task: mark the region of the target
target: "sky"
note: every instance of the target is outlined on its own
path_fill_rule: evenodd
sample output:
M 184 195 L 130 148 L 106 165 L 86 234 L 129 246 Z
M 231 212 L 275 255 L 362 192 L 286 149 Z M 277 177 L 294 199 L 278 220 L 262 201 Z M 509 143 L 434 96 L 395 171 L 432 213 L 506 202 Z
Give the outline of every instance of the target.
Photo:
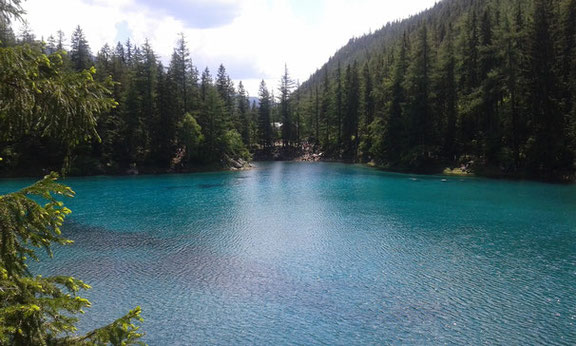
M 327 61 L 335 52 L 352 38 L 377 30 L 388 22 L 404 18 L 433 6 L 438 0 L 200 0 L 27 0 L 22 4 L 27 13 L 25 17 L 29 27 L 37 37 L 46 39 L 61 29 L 68 39 L 77 25 L 81 26 L 94 54 L 106 43 L 115 46 L 116 42 L 128 39 L 139 45 L 148 39 L 156 53 L 167 65 L 181 31 L 185 35 L 194 65 L 201 71 L 207 66 L 214 76 L 219 65 L 223 64 L 236 85 L 241 80 L 251 96 L 257 96 L 259 82 L 264 79 L 270 89 L 277 89 L 285 63 L 292 78 L 302 82 Z

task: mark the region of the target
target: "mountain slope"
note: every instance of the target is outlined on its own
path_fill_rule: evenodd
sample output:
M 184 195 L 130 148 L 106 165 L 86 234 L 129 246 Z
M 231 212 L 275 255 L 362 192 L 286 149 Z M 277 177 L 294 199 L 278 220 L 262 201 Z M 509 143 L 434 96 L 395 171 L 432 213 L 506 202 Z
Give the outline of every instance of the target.
M 576 26 L 576 0 L 443 0 L 432 8 L 405 20 L 388 24 L 374 33 L 350 40 L 298 90 L 299 108 L 305 110 L 302 132 L 334 158 L 361 162 L 370 161 L 389 169 L 428 172 L 435 172 L 449 166 L 484 174 L 519 176 L 547 179 L 570 179 L 574 172 L 574 142 L 576 86 L 576 51 L 574 47 Z

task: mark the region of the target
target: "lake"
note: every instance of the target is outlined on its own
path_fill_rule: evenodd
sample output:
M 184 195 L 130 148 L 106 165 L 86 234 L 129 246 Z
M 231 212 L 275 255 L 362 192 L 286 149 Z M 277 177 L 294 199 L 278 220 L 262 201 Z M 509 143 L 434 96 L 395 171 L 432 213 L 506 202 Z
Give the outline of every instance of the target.
M 83 295 L 94 304 L 81 319 L 82 330 L 108 323 L 139 304 L 143 309 L 145 341 L 151 345 L 316 344 L 511 344 L 576 344 L 576 186 L 466 178 L 391 174 L 360 166 L 331 163 L 260 163 L 251 171 L 152 176 L 71 178 L 64 181 L 76 191 L 77 197 L 66 202 L 73 212 L 64 229 L 65 235 L 77 242 L 72 246 L 57 248 L 54 259 L 32 266 L 38 271 L 76 276 L 94 287 Z M 24 184 L 24 180 L 3 180 L 0 184 L 3 193 Z

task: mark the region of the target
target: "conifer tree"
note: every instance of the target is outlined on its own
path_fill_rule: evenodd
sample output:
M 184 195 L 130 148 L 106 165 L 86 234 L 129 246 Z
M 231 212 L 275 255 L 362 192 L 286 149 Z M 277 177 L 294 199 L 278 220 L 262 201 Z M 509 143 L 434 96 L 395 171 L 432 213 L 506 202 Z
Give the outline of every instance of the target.
M 323 144 L 325 148 L 330 148 L 331 144 L 330 140 L 331 136 L 331 124 L 330 124 L 332 120 L 330 114 L 331 108 L 331 101 L 332 99 L 330 91 L 330 81 L 328 77 L 327 69 L 325 69 L 323 82 L 322 87 L 322 94 L 321 101 L 320 114 L 319 118 L 322 120 L 324 129 Z
M 291 145 L 293 138 L 293 131 L 294 127 L 289 101 L 292 90 L 294 86 L 294 81 L 290 77 L 288 71 L 287 65 L 285 65 L 284 73 L 281 79 L 281 82 L 279 90 L 280 94 L 279 98 L 280 102 L 280 116 L 282 124 L 282 138 L 283 146 L 287 146 Z
M 552 174 L 556 174 L 570 166 L 573 161 L 572 155 L 568 150 L 565 122 L 558 103 L 558 80 L 552 68 L 555 54 L 551 33 L 552 15 L 552 4 L 550 0 L 535 0 L 534 12 L 529 45 L 529 67 L 530 75 L 528 92 L 530 103 L 529 107 L 532 125 L 532 141 L 529 145 L 527 153 L 527 162 L 531 173 L 546 176 Z
M 249 148 L 251 147 L 251 139 L 252 137 L 251 132 L 252 124 L 250 106 L 248 96 L 243 84 L 240 80 L 238 87 L 238 92 L 237 99 L 238 115 L 241 124 L 240 128 L 241 128 L 240 134 L 241 133 L 244 144 Z
M 314 95 L 310 97 L 310 98 L 314 100 L 314 107 L 313 105 L 314 113 L 314 122 L 313 120 L 314 126 L 314 143 L 318 145 L 320 140 L 320 109 L 319 92 L 319 88 L 317 84 L 314 89 Z
M 361 103 L 361 116 L 359 128 L 359 141 L 360 139 L 359 149 L 362 155 L 361 160 L 363 162 L 368 162 L 370 157 L 371 137 L 369 131 L 370 124 L 374 121 L 375 111 L 375 105 L 373 87 L 372 77 L 369 64 L 367 61 L 362 68 L 362 94 L 360 105 Z
M 409 102 L 407 122 L 407 133 L 409 138 L 410 154 L 406 163 L 411 167 L 415 169 L 421 169 L 423 164 L 431 158 L 435 139 L 434 136 L 434 121 L 430 101 L 431 54 L 428 39 L 428 32 L 427 25 L 424 23 L 418 33 L 418 38 L 415 44 L 414 54 L 412 60 L 408 73 L 409 97 Z
M 226 114 L 225 103 L 221 98 L 216 88 L 212 85 L 207 87 L 206 98 L 201 113 L 206 125 L 203 127 L 205 139 L 207 147 L 207 157 L 208 161 L 213 161 L 217 159 L 220 152 L 224 151 L 221 146 L 222 144 L 220 141 L 225 131 L 225 120 Z
M 177 45 L 173 52 L 168 71 L 169 77 L 176 88 L 173 92 L 175 93 L 179 111 L 178 120 L 180 120 L 184 113 L 192 111 L 193 107 L 193 103 L 197 97 L 197 93 L 198 73 L 192 63 L 189 50 L 183 33 L 180 33 L 178 38 Z
M 344 94 L 343 96 L 342 75 L 340 62 L 339 60 L 338 64 L 335 77 L 335 81 L 334 88 L 335 86 L 334 95 L 334 109 L 336 120 L 336 128 L 337 132 L 335 137 L 336 141 L 336 148 L 338 148 L 338 155 L 342 154 L 341 153 L 342 135 L 342 119 L 344 110 L 343 109 L 344 105 L 343 102 Z
M 443 143 L 442 151 L 444 156 L 449 162 L 453 162 L 456 157 L 456 146 L 457 114 L 457 97 L 456 74 L 456 63 L 453 39 L 453 29 L 451 24 L 449 24 L 445 37 L 440 58 L 440 64 L 439 69 L 440 75 L 436 84 L 438 109 L 439 113 L 443 115 L 442 123 Z
M 294 104 L 293 108 L 294 112 L 294 118 L 295 132 L 294 137 L 295 135 L 295 142 L 299 147 L 301 143 L 301 131 L 303 126 L 301 114 L 301 97 L 300 84 L 298 80 L 296 83 L 296 88 L 293 94 L 294 96 Z
M 497 112 L 500 99 L 500 90 L 501 90 L 499 74 L 495 69 L 498 63 L 493 40 L 493 32 L 491 14 L 487 8 L 482 17 L 480 25 L 479 77 L 481 81 L 480 84 L 480 122 L 477 127 L 481 130 L 480 135 L 484 144 L 481 151 L 487 165 L 493 166 L 498 164 L 497 158 L 498 150 L 501 146 L 500 139 L 500 126 Z
M 64 51 L 65 49 L 65 35 L 63 31 L 62 30 L 58 30 L 57 33 L 56 43 L 56 47 L 57 51 Z
M 576 129 L 576 0 L 569 0 L 565 5 L 561 20 L 560 57 L 561 61 L 560 66 L 560 74 L 563 85 L 563 113 L 570 115 L 570 125 L 572 129 Z M 572 136 L 576 136 L 576 131 L 573 130 Z M 576 138 L 572 138 L 574 146 L 574 141 Z
M 343 147 L 343 158 L 346 160 L 353 161 L 355 160 L 358 143 L 358 133 L 360 104 L 360 85 L 358 67 L 356 62 L 353 64 L 347 66 L 345 74 L 345 109 L 343 113 L 342 131 Z
M 206 100 L 207 95 L 209 87 L 213 84 L 213 82 L 212 77 L 208 67 L 206 67 L 202 74 L 201 78 L 200 87 L 200 93 L 201 99 L 204 103 Z
M 92 59 L 90 48 L 82 30 L 80 26 L 77 26 L 72 36 L 71 41 L 70 60 L 73 68 L 77 71 L 85 70 L 90 68 L 93 64 Z
M 177 100 L 177 96 L 173 93 L 175 87 L 175 83 L 166 72 L 162 63 L 159 62 L 157 72 L 158 80 L 156 93 L 158 98 L 157 102 L 158 108 L 158 117 L 155 123 L 155 131 L 152 132 L 152 143 L 154 143 L 151 149 L 152 160 L 161 168 L 165 169 L 170 167 L 171 161 L 176 152 L 174 140 L 176 136 L 177 128 L 176 114 L 179 112 Z
M 525 92 L 526 83 L 525 80 L 527 68 L 524 57 L 524 47 L 526 46 L 525 33 L 524 16 L 521 5 L 517 4 L 512 18 L 512 22 L 507 30 L 508 34 L 503 37 L 504 41 L 503 70 L 505 87 L 504 118 L 506 136 L 508 144 L 511 148 L 512 152 L 511 166 L 514 171 L 520 170 L 522 163 L 522 155 L 524 144 L 527 140 L 527 119 L 524 115 L 525 103 L 522 96 Z M 505 21 L 505 29 L 507 25 Z
M 217 74 L 216 78 L 215 83 L 216 88 L 221 98 L 224 102 L 226 110 L 226 112 L 231 119 L 234 108 L 234 100 L 235 92 L 233 83 L 228 74 L 223 64 L 220 64 Z
M 263 79 L 259 88 L 259 98 L 258 121 L 258 136 L 260 145 L 265 149 L 271 147 L 273 138 L 272 139 L 271 116 L 271 96 Z
M 409 43 L 405 32 L 403 38 L 400 43 L 398 59 L 396 59 L 396 67 L 395 65 L 391 89 L 391 99 L 387 118 L 385 124 L 385 132 L 381 134 L 385 137 L 382 139 L 383 146 L 375 153 L 378 163 L 387 162 L 394 167 L 400 163 L 402 153 L 405 148 L 405 135 L 406 117 L 404 113 L 404 105 L 406 102 L 405 80 L 408 69 L 408 53 Z

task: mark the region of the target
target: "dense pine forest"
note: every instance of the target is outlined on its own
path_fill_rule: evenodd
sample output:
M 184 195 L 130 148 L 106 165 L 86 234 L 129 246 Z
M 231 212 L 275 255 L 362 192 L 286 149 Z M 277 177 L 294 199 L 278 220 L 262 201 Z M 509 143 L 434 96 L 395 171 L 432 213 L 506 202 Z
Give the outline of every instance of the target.
M 388 24 L 374 33 L 352 39 L 302 85 L 296 85 L 286 68 L 277 85 L 268 86 L 262 81 L 257 102 L 252 102 L 241 82 L 234 86 L 223 64 L 214 74 L 207 68 L 201 71 L 194 65 L 184 35 L 179 36 L 169 63 L 166 67 L 149 44 L 135 45 L 129 41 L 92 52 L 81 28 L 77 28 L 69 40 L 62 31 L 42 41 L 26 29 L 16 35 L 6 23 L 0 30 L 1 45 L 25 47 L 59 61 L 59 70 L 78 73 L 87 70 L 96 81 L 106 84 L 109 98 L 117 103 L 114 107 L 100 112 L 96 117 L 96 131 L 84 141 L 70 142 L 64 136 L 35 131 L 8 131 L 0 139 L 1 175 L 37 174 L 60 169 L 74 175 L 170 172 L 236 166 L 244 160 L 293 158 L 308 152 L 325 159 L 369 163 L 391 170 L 436 173 L 449 168 L 461 173 L 557 180 L 573 180 L 576 145 L 576 0 L 443 0 L 428 10 L 404 20 Z
M 57 63 L 59 73 L 85 73 L 104 86 L 104 95 L 116 105 L 97 113 L 94 133 L 75 143 L 64 140 L 65 134 L 33 131 L 27 128 L 16 131 L 5 131 L 11 135 L 2 137 L 0 156 L 3 160 L 0 172 L 12 175 L 38 174 L 52 170 L 74 175 L 149 172 L 171 172 L 195 168 L 223 168 L 251 158 L 248 149 L 255 137 L 255 111 L 241 82 L 236 89 L 222 64 L 214 77 L 207 67 L 201 74 L 193 64 L 183 34 L 179 39 L 168 66 L 164 66 L 147 41 L 141 46 L 132 45 L 130 41 L 119 43 L 113 48 L 106 45 L 94 56 L 81 28 L 77 27 L 67 46 L 64 33 L 60 32 L 44 41 L 36 40 L 32 33 L 25 31 L 17 37 L 8 25 L 0 31 L 3 47 L 18 46 Z M 262 90 L 267 93 L 267 87 L 263 85 Z M 9 122 L 5 119 L 5 129 Z
M 330 157 L 357 162 L 369 162 L 393 170 L 424 172 L 441 172 L 445 167 L 487 175 L 559 180 L 572 179 L 574 171 L 576 108 L 576 1 L 572 0 L 444 0 L 428 10 L 401 22 L 390 23 L 375 33 L 354 39 L 341 49 L 298 90 L 300 107 L 306 110 L 302 132 L 320 146 Z

